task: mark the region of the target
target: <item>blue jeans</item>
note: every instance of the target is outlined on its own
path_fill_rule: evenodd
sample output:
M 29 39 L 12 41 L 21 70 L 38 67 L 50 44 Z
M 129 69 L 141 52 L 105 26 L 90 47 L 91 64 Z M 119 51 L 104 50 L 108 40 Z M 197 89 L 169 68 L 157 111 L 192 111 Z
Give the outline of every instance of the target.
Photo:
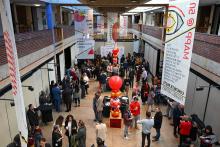
M 54 102 L 56 111 L 59 112 L 60 112 L 60 107 L 61 101 L 60 100 L 56 100 L 55 98 Z
M 159 139 L 160 137 L 160 128 L 156 128 L 156 135 L 155 139 Z

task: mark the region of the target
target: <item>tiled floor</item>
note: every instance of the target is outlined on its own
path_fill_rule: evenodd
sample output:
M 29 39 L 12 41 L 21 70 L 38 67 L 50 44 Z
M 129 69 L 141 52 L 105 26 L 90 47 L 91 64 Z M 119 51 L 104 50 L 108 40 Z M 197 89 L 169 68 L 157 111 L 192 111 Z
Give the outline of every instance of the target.
M 68 113 L 66 112 L 56 113 L 55 111 L 53 114 L 54 120 L 56 119 L 58 115 L 63 115 L 64 117 L 68 115 L 68 114 L 72 114 L 75 118 L 77 121 L 81 119 L 85 122 L 87 130 L 87 137 L 86 144 L 87 142 L 87 147 L 89 147 L 93 144 L 95 144 L 95 124 L 97 124 L 93 121 L 94 117 L 94 114 L 92 108 L 92 99 L 95 92 L 97 90 L 98 84 L 97 82 L 91 81 L 90 84 L 89 94 L 86 98 L 86 99 L 81 100 L 81 106 L 79 107 L 73 107 L 72 105 L 72 111 Z M 123 137 L 123 124 L 121 129 L 109 128 L 109 119 L 105 117 L 104 121 L 107 125 L 108 126 L 107 137 L 106 145 L 109 147 L 140 147 L 141 145 L 141 126 L 139 126 L 140 130 L 136 130 L 134 129 L 130 130 L 130 137 L 129 135 L 130 140 L 124 140 Z M 152 142 L 151 146 L 154 147 L 177 147 L 178 145 L 178 139 L 174 138 L 172 134 L 173 130 L 172 126 L 170 126 L 170 121 L 165 117 L 164 116 L 161 132 L 161 136 L 160 141 L 156 142 Z M 50 123 L 46 126 L 42 126 L 44 136 L 49 141 L 47 142 L 51 142 L 52 126 L 53 123 Z M 141 108 L 141 117 L 144 118 L 144 115 L 146 111 L 146 105 L 142 105 Z M 63 147 L 67 147 L 68 146 L 68 142 L 66 136 L 63 142 Z M 155 131 L 153 128 L 151 137 L 155 135 Z M 108 93 L 104 93 L 103 96 L 108 95 L 110 94 Z M 65 108 L 63 107 L 62 111 L 65 111 Z M 164 106 L 161 110 L 165 110 Z

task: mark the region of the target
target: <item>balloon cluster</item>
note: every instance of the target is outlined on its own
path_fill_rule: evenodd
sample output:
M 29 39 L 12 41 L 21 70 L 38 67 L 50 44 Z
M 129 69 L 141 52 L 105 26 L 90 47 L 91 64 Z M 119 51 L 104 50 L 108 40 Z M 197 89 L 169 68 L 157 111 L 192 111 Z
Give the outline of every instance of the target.
M 118 60 L 119 50 L 118 48 L 114 48 L 112 51 L 113 63 L 117 64 Z
M 112 112 L 112 117 L 118 117 L 120 113 L 120 109 L 119 109 L 121 104 L 119 99 L 118 98 L 121 94 L 120 89 L 122 85 L 122 79 L 118 76 L 112 76 L 109 80 L 109 85 L 112 90 L 111 95 L 111 99 L 110 104 Z

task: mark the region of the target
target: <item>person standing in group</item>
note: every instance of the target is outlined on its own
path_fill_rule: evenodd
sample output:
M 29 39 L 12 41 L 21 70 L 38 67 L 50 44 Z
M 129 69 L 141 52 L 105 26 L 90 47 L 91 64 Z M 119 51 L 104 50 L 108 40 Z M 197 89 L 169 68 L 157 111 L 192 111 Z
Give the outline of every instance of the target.
M 56 125 L 53 127 L 52 138 L 52 146 L 55 147 L 62 147 L 62 142 L 63 138 L 62 134 L 59 129 L 59 127 L 60 126 Z
M 117 64 L 115 62 L 112 69 L 112 74 L 113 76 L 118 75 L 119 75 L 119 68 Z
M 85 83 L 86 85 L 85 80 L 84 82 L 82 75 L 80 81 L 81 94 L 81 98 L 84 99 L 86 95 L 86 94 Z
M 66 130 L 65 134 L 68 138 L 69 143 L 69 147 L 75 146 L 73 145 L 77 143 L 74 142 L 71 142 L 71 138 L 74 136 L 76 136 L 77 132 L 77 127 L 78 129 L 77 124 L 77 123 L 73 116 L 74 115 L 69 115 L 66 117 L 65 124 L 65 130 Z
M 73 88 L 73 98 L 75 105 L 75 107 L 80 106 L 80 95 L 81 91 L 80 90 L 78 82 L 77 84 L 76 82 Z M 78 106 L 77 104 L 78 102 Z
M 63 100 L 66 105 L 66 112 L 67 112 L 71 111 L 72 97 L 72 87 L 71 89 L 70 85 L 66 85 L 64 90 L 63 91 L 62 95 L 63 93 Z
M 70 84 L 70 78 L 65 74 L 63 79 L 62 82 L 62 89 L 65 89 L 67 85 L 68 87 Z
M 107 130 L 106 124 L 101 121 L 99 121 L 96 125 L 96 138 L 100 138 L 104 144 L 105 140 L 106 142 Z
M 112 76 L 112 72 L 113 68 L 110 62 L 109 65 L 107 67 L 108 76 Z
M 154 98 L 155 96 L 154 89 L 152 86 L 150 89 L 150 93 L 149 91 L 147 102 L 148 106 L 148 112 L 153 112 L 154 110 L 153 111 Z
M 146 83 L 147 81 L 148 74 L 145 68 L 142 68 L 142 75 L 141 76 L 143 83 Z
M 174 108 L 173 113 L 173 125 L 174 129 L 173 133 L 176 138 L 178 138 L 177 133 L 177 127 L 178 129 L 178 133 L 179 131 L 179 127 L 181 118 L 183 115 L 184 114 L 182 106 L 179 104 Z
M 60 134 L 63 135 L 62 130 L 63 125 L 64 126 L 63 122 L 64 124 L 64 117 L 61 115 L 59 115 L 54 124 L 54 126 L 57 125 L 59 130 Z
M 160 128 L 161 130 L 163 116 L 160 108 L 158 106 L 156 109 L 156 113 L 154 117 L 154 127 L 156 131 L 156 136 L 154 136 L 154 140 L 152 141 L 158 141 L 160 137 Z
M 130 84 L 130 88 L 133 88 L 134 84 L 134 80 L 135 72 L 133 68 L 130 68 L 129 71 L 128 78 L 129 76 Z
M 106 90 L 107 76 L 106 72 L 103 70 L 102 69 L 99 79 L 101 90 L 101 92 L 105 92 Z
M 40 143 L 40 147 L 50 147 L 52 146 L 48 143 L 47 142 L 45 138 L 41 138 Z
M 133 100 L 130 104 L 130 110 L 133 117 L 133 123 L 136 129 L 138 129 L 137 124 L 137 122 L 140 118 L 140 104 L 136 95 L 135 97 L 134 95 Z
M 180 129 L 180 133 L 179 131 L 180 137 L 180 142 L 179 147 L 182 147 L 182 145 L 186 140 L 186 139 L 190 137 L 190 134 L 192 126 L 192 122 L 191 122 L 189 117 L 187 116 L 186 118 L 185 116 L 181 118 L 184 119 L 180 121 L 180 127 L 179 125 Z
M 28 107 L 29 108 L 27 112 L 27 115 L 28 121 L 31 127 L 31 132 L 33 133 L 35 129 L 35 127 L 39 125 L 39 119 L 38 115 L 37 110 L 38 109 L 34 108 L 33 104 L 29 104 Z
M 101 95 L 101 92 L 99 91 L 97 91 L 96 95 L 97 93 L 97 99 L 96 103 L 97 113 L 98 121 L 102 121 L 102 115 L 104 103 L 103 105 L 103 99 Z
M 84 122 L 81 120 L 79 120 L 78 125 L 79 126 L 78 131 L 76 135 L 76 138 L 75 138 L 78 142 L 78 146 L 81 147 L 86 147 L 86 128 Z
M 89 83 L 89 78 L 85 72 L 83 75 L 83 80 L 85 83 L 85 92 L 88 96 Z
M 128 130 L 132 123 L 132 118 L 131 113 L 129 109 L 129 105 L 126 105 L 126 109 L 123 115 L 124 121 L 124 126 L 125 124 L 124 131 L 124 139 L 129 139 L 128 136 Z
M 52 89 L 52 93 L 54 100 L 55 108 L 57 112 L 60 112 L 61 96 L 61 92 L 60 88 L 57 83 L 56 83 Z
M 141 96 L 142 104 L 145 105 L 148 98 L 149 91 L 149 87 L 148 83 L 143 81 L 141 88 Z
M 98 92 L 96 92 L 93 98 L 93 109 L 95 117 L 94 121 L 98 121 L 98 117 L 97 108 L 96 104 L 99 97 L 99 96 Z
M 145 147 L 145 140 L 147 136 L 148 143 L 147 147 L 150 147 L 151 142 L 150 137 L 151 133 L 151 129 L 154 125 L 154 121 L 151 117 L 151 112 L 146 112 L 146 119 L 140 120 L 137 121 L 138 124 L 142 124 L 142 147 Z

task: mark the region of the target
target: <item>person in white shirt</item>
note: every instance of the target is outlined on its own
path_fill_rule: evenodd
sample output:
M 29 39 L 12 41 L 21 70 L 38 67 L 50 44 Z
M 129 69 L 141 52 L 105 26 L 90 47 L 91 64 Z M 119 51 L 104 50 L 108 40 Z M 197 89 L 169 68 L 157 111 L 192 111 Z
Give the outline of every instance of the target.
M 147 147 L 150 147 L 151 140 L 150 139 L 151 130 L 154 125 L 154 121 L 155 120 L 151 119 L 151 112 L 146 112 L 146 119 L 140 120 L 137 121 L 138 124 L 142 124 L 142 147 L 145 147 L 145 140 L 147 136 L 148 143 Z
M 84 73 L 83 76 L 83 80 L 85 83 L 85 91 L 87 95 L 88 93 L 89 83 L 89 79 L 86 73 Z
M 145 84 L 146 83 L 148 74 L 145 68 L 142 68 L 142 76 L 141 74 L 142 82 L 143 80 Z
M 107 132 L 107 129 L 106 124 L 101 121 L 99 121 L 96 125 L 96 138 L 98 138 L 102 139 L 103 143 L 106 141 L 106 138 L 107 134 L 106 136 Z

